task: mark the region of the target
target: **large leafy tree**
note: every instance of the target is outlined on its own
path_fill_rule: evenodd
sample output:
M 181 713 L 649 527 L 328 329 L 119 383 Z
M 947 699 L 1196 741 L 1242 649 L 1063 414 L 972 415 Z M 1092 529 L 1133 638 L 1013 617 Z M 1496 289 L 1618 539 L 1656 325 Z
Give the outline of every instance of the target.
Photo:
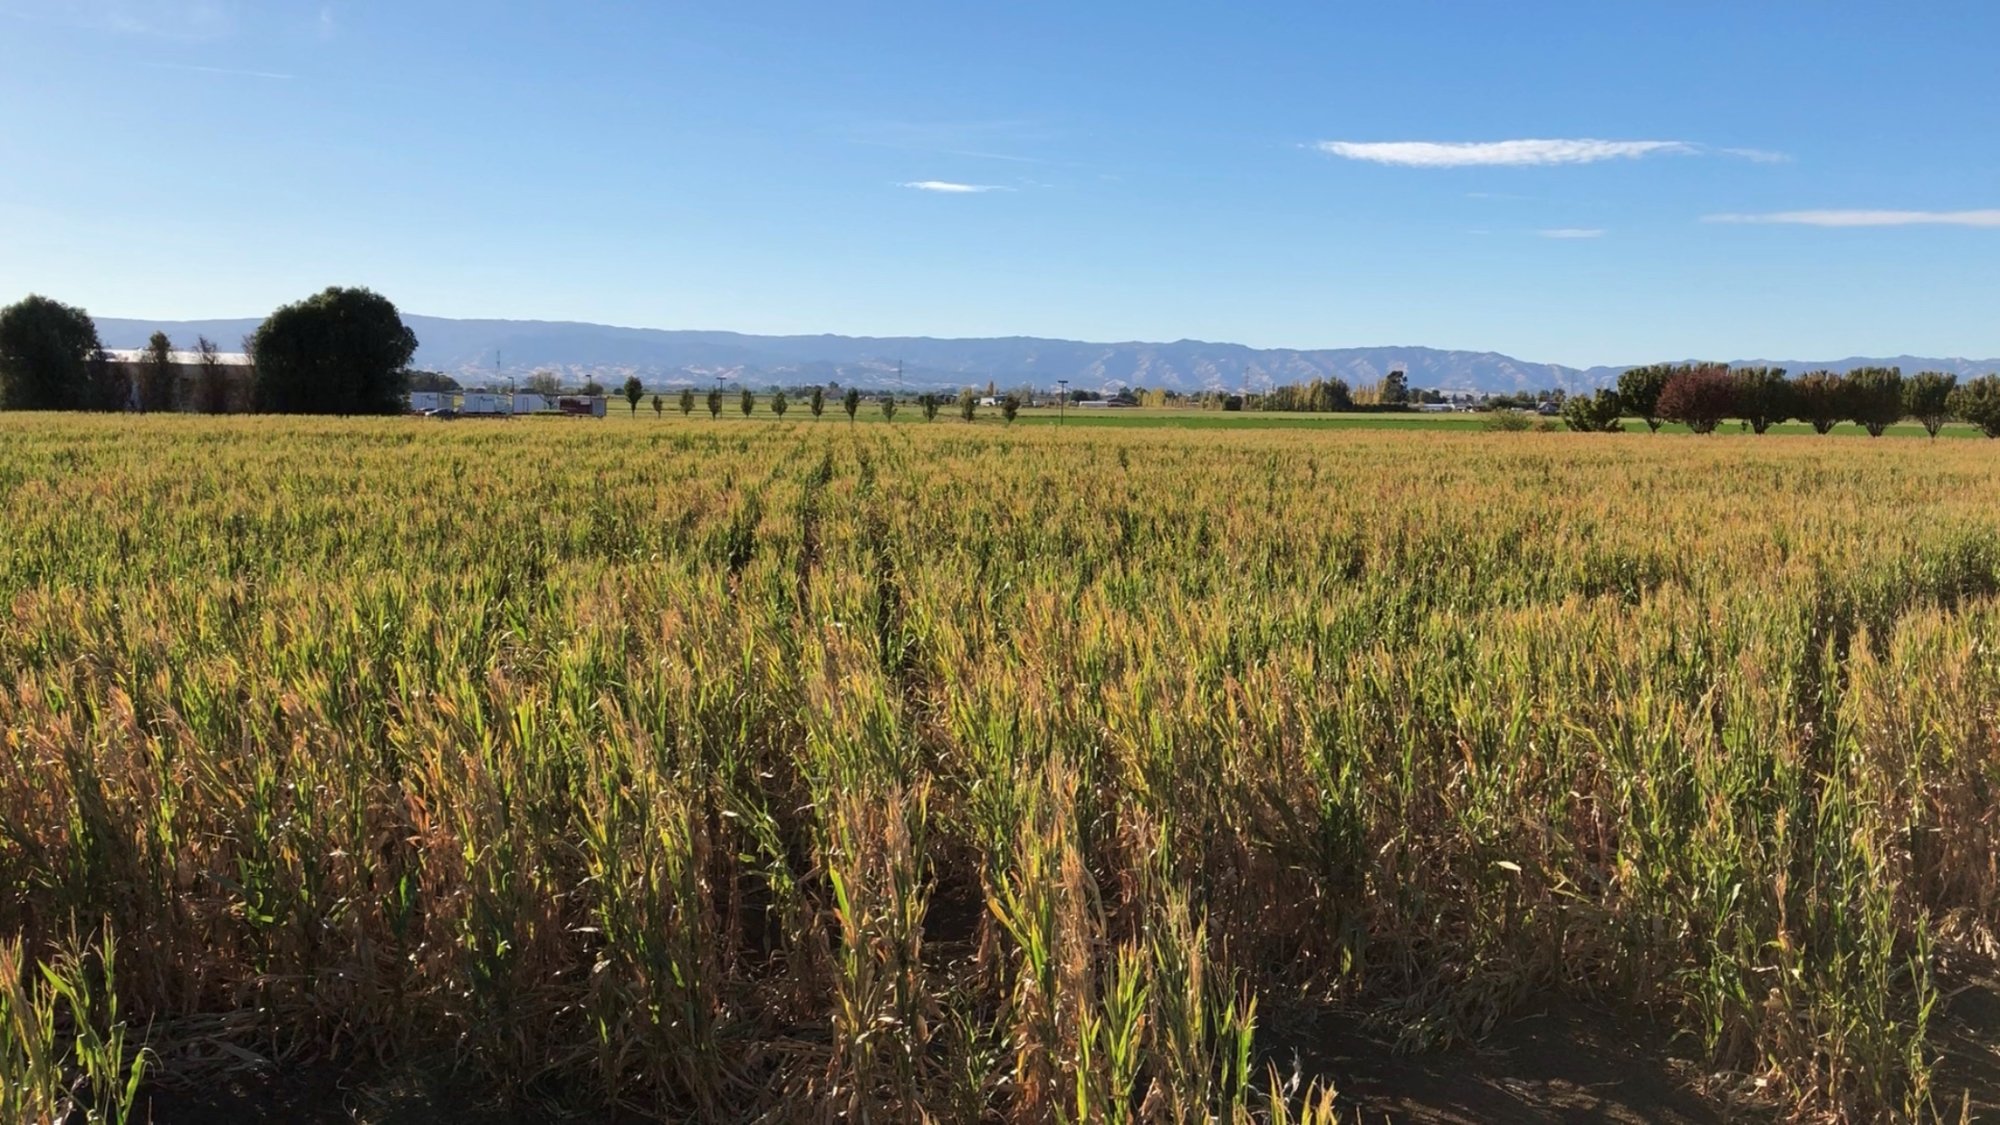
M 1904 416 L 1903 381 L 1899 368 L 1862 367 L 1851 370 L 1843 377 L 1846 405 L 1850 418 L 1864 427 L 1871 436 L 1879 437 L 1886 429 Z
M 407 366 L 418 344 L 392 302 L 368 289 L 331 287 L 316 295 L 274 311 L 246 341 L 256 368 L 257 401 L 261 409 L 277 413 L 354 415 L 399 413 L 403 408 Z
M 104 401 L 103 390 L 93 372 L 93 357 L 102 351 L 94 322 L 84 310 L 38 295 L 32 295 L 0 311 L 0 406 L 22 410 L 110 409 L 118 404 Z
M 1657 432 L 1661 421 L 1658 409 L 1660 396 L 1676 370 L 1672 365 L 1656 364 L 1629 369 L 1620 375 L 1616 389 L 1623 408 L 1644 421 L 1651 431 Z
M 1786 378 L 1786 372 L 1782 368 L 1755 366 L 1739 368 L 1733 371 L 1736 412 L 1758 434 L 1764 434 L 1774 424 L 1786 421 L 1796 413 L 1792 384 Z
M 1801 374 L 1793 383 L 1792 392 L 1798 417 L 1811 424 L 1815 432 L 1822 435 L 1828 433 L 1840 422 L 1848 418 L 1849 412 L 1846 404 L 1847 388 L 1840 376 L 1824 369 Z
M 1949 402 L 1957 381 L 1954 375 L 1931 371 L 1917 373 L 1906 380 L 1903 386 L 1903 412 L 1921 423 L 1930 437 L 1935 438 L 1943 425 L 1951 416 Z
M 1977 427 L 1989 438 L 2000 438 L 2000 375 L 1989 374 L 1969 380 L 1951 391 L 1948 400 L 1950 412 L 1953 416 Z
M 1667 421 L 1684 423 L 1696 434 L 1712 433 L 1723 419 L 1737 412 L 1736 383 L 1725 366 L 1711 364 L 1689 366 L 1677 370 L 1669 379 L 1659 395 L 1656 405 L 1657 416 Z
M 629 412 L 635 417 L 637 406 L 644 396 L 644 388 L 640 379 L 635 375 L 627 378 L 621 388 L 623 395 L 628 402 Z

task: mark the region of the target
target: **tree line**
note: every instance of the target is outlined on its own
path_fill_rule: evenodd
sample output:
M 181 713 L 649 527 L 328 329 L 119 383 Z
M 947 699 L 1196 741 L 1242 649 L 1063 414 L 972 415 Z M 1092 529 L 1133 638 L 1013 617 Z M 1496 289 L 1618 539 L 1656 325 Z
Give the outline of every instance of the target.
M 1988 437 L 2000 437 L 2000 376 L 1988 374 L 1960 383 L 1955 375 L 1931 371 L 1906 376 L 1896 367 L 1858 367 L 1842 374 L 1820 369 L 1789 378 L 1782 368 L 1754 366 L 1735 368 L 1715 363 L 1651 364 L 1622 372 L 1615 387 L 1567 399 L 1561 416 L 1571 430 L 1590 432 L 1622 431 L 1625 417 L 1638 418 L 1654 433 L 1666 423 L 1684 424 L 1695 433 L 1712 433 L 1724 420 L 1737 419 L 1759 435 L 1782 422 L 1797 420 L 1810 424 L 1816 433 L 1827 434 L 1843 422 L 1858 425 L 1875 437 L 1906 418 L 1917 420 L 1932 438 L 1952 419 L 1972 424 Z
M 386 414 L 402 412 L 412 375 L 408 367 L 419 343 L 392 302 L 367 288 L 331 288 L 273 311 L 243 342 L 251 362 L 251 405 L 262 412 L 302 414 Z M 227 388 L 216 345 L 204 337 L 197 342 L 198 377 L 194 403 L 182 403 L 168 336 L 156 332 L 141 357 L 136 378 L 118 371 L 101 343 L 95 322 L 85 310 L 37 294 L 0 310 L 0 407 L 19 410 L 177 410 L 187 406 L 218 414 L 226 408 Z
M 914 402 L 926 421 L 934 421 L 953 398 L 927 391 L 917 396 Z M 801 390 L 807 409 L 815 421 L 822 417 L 828 404 L 827 387 L 814 385 Z M 968 388 L 961 391 L 955 399 L 957 412 L 964 421 L 971 422 L 976 418 L 980 398 L 977 391 Z M 646 400 L 645 386 L 637 376 L 631 376 L 620 388 L 631 413 L 635 415 L 640 403 Z M 863 401 L 863 392 L 850 386 L 838 397 L 838 404 L 850 422 L 854 421 Z M 721 387 L 706 391 L 705 404 L 711 419 L 719 419 L 724 411 L 725 397 Z M 999 400 L 999 408 L 1006 423 L 1014 421 L 1024 402 L 1019 395 L 1010 393 Z M 785 390 L 777 389 L 768 397 L 768 410 L 782 419 L 790 407 L 790 398 Z M 755 392 L 744 386 L 735 398 L 740 413 L 747 418 L 756 411 L 758 400 Z M 892 393 L 876 396 L 876 405 L 885 420 L 893 420 L 899 409 L 898 399 Z M 678 395 L 678 410 L 684 417 L 692 414 L 697 406 L 697 391 L 692 388 L 683 388 Z M 664 414 L 666 403 L 660 394 L 651 394 L 650 404 L 656 416 Z

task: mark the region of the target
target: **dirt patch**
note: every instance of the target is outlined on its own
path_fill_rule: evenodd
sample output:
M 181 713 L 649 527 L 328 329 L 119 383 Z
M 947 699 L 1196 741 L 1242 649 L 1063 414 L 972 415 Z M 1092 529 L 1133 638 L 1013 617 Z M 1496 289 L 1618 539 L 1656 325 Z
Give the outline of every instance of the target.
M 1977 1122 L 2000 1122 L 2000 969 L 1988 968 L 1980 972 L 1938 981 L 1941 999 L 1930 1030 L 1930 1041 L 1939 1058 L 1933 1073 L 1933 1100 L 1942 1120 L 1957 1121 L 1962 1111 L 1966 1120 Z
M 1700 1092 L 1702 1072 L 1695 1062 L 1673 1052 L 1669 1030 L 1648 1021 L 1563 1002 L 1534 1013 L 1504 1020 L 1476 1044 L 1433 1052 L 1399 1053 L 1391 1041 L 1368 1031 L 1359 1016 L 1329 1010 L 1287 1022 L 1280 1036 L 1285 1045 L 1269 1059 L 1281 1069 L 1333 1080 L 1346 1113 L 1369 1125 L 1387 1122 L 1427 1125 L 1482 1125 L 1489 1122 L 1699 1125 L 1761 1119 L 1769 1110 Z

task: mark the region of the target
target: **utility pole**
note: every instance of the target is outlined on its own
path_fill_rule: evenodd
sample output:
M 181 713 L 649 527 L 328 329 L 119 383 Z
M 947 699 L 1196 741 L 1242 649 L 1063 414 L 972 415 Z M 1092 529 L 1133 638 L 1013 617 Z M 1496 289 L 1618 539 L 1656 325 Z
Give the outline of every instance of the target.
M 1069 381 L 1065 379 L 1057 380 L 1059 388 L 1059 429 L 1063 426 L 1066 416 L 1067 388 Z

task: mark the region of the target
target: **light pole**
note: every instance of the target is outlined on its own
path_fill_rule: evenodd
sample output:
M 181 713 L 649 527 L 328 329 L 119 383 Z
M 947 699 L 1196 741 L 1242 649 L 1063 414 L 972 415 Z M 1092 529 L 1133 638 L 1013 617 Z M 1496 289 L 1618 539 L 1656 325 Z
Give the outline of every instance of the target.
M 1066 415 L 1067 388 L 1068 380 L 1058 380 L 1059 392 L 1059 429 L 1063 425 Z

